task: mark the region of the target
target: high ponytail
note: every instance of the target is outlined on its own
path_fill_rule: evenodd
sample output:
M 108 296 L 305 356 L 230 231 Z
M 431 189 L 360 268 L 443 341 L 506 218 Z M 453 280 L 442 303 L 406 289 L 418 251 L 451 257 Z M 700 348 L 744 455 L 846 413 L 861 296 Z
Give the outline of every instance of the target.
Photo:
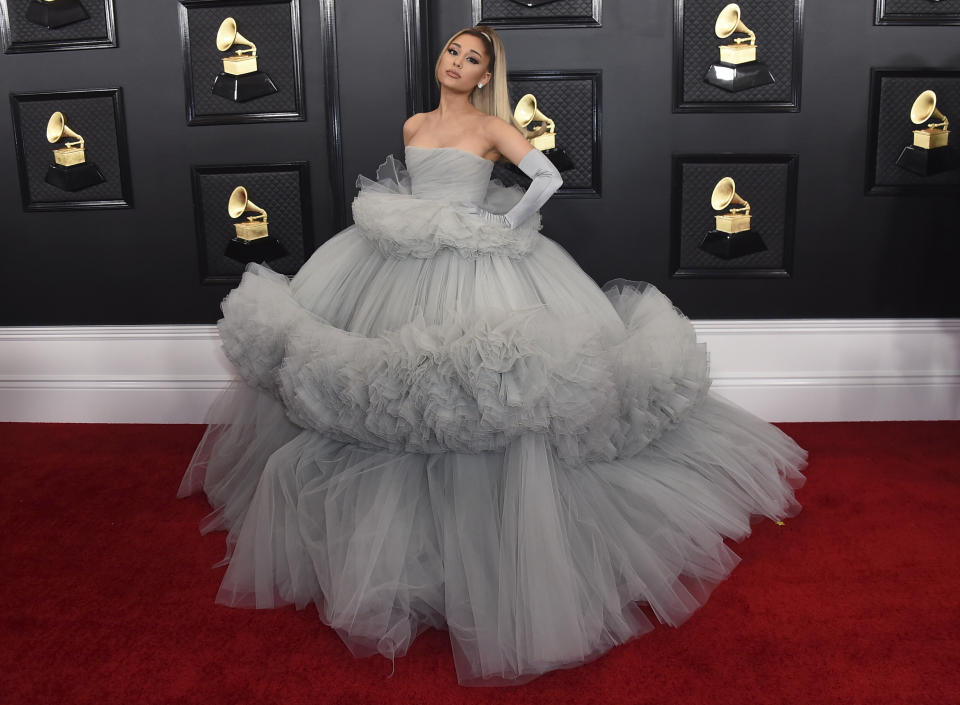
M 488 69 L 493 77 L 481 88 L 474 87 L 470 96 L 471 103 L 482 112 L 499 117 L 519 130 L 519 127 L 514 120 L 508 91 L 506 51 L 499 36 L 491 26 L 479 25 L 475 27 L 462 29 L 450 37 L 444 45 L 444 52 L 449 44 L 462 34 L 469 34 L 476 37 L 482 41 L 490 63 Z M 441 57 L 438 57 L 434 72 L 435 81 L 439 68 Z

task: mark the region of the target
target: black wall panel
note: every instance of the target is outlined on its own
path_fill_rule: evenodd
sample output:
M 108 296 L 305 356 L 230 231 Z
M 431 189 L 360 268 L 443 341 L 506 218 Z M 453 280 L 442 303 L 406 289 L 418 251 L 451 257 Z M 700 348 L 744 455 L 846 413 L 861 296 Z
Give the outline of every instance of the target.
M 599 284 L 617 276 L 654 282 L 688 315 L 700 318 L 906 317 L 960 316 L 960 236 L 960 195 L 909 198 L 868 196 L 864 194 L 870 66 L 960 67 L 960 27 L 875 27 L 872 3 L 804 3 L 802 100 L 800 113 L 675 114 L 671 112 L 673 2 L 640 3 L 604 0 L 601 28 L 501 29 L 511 71 L 602 69 L 603 197 L 595 200 L 553 199 L 544 209 L 544 233 L 561 243 Z M 797 153 L 799 157 L 797 219 L 792 277 L 783 279 L 680 279 L 670 277 L 671 158 L 675 153 Z M 446 37 L 471 21 L 469 2 L 433 2 L 430 48 L 435 56 Z
M 405 61 L 402 0 L 339 0 L 336 4 L 343 126 L 344 174 L 348 204 L 356 190 L 355 183 L 359 173 L 372 178 L 378 166 L 389 152 L 402 155 L 402 124 L 406 117 L 406 65 Z
M 230 286 L 201 284 L 191 189 L 191 165 L 310 161 L 316 243 L 332 235 L 335 206 L 328 159 L 324 58 L 320 2 L 301 0 L 306 121 L 255 124 L 187 126 L 177 1 L 116 3 L 118 48 L 0 55 L 0 91 L 4 98 L 0 122 L 0 325 L 213 323 L 219 316 L 219 305 Z M 122 87 L 130 158 L 134 208 L 109 211 L 24 212 L 21 206 L 8 93 Z
M 868 196 L 863 193 L 870 66 L 950 68 L 960 66 L 959 27 L 874 26 L 872 3 L 805 3 L 802 108 L 798 113 L 674 114 L 672 110 L 673 2 L 643 3 L 605 0 L 600 28 L 502 29 L 512 71 L 597 70 L 602 72 L 602 197 L 553 199 L 544 209 L 544 233 L 561 243 L 599 283 L 617 277 L 652 281 L 690 316 L 701 318 L 960 316 L 958 196 L 916 197 Z M 301 0 L 306 116 L 303 122 L 186 127 L 176 2 L 122 3 L 117 7 L 117 49 L 0 55 L 0 89 L 2 93 L 123 87 L 135 208 L 117 211 L 30 213 L 22 211 L 9 108 L 0 109 L 0 218 L 0 325 L 183 323 L 213 322 L 227 287 L 199 283 L 189 165 L 310 161 L 316 244 L 330 237 L 340 210 L 349 206 L 357 173 L 371 175 L 387 153 L 401 154 L 401 124 L 407 113 L 402 0 L 341 0 L 336 7 L 344 194 L 339 200 L 330 177 L 320 2 Z M 799 154 L 797 214 L 792 276 L 778 279 L 681 279 L 670 277 L 671 162 L 673 154 Z M 424 0 L 429 20 L 429 71 L 443 38 L 471 21 L 471 0 Z

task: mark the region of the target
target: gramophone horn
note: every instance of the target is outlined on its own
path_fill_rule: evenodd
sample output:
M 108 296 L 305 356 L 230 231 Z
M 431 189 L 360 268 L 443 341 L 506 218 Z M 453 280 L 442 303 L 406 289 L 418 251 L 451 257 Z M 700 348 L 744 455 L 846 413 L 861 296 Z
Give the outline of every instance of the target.
M 739 5 L 732 3 L 725 6 L 718 15 L 715 25 L 715 35 L 720 38 L 725 38 L 737 32 L 743 33 L 755 37 L 754 33 L 741 21 L 741 11 Z
M 711 197 L 711 205 L 714 210 L 722 210 L 728 207 L 732 203 L 747 206 L 747 202 L 736 194 L 735 183 L 731 177 L 724 177 L 718 182 L 713 190 Z
M 62 137 L 65 126 L 65 118 L 62 112 L 56 111 L 50 117 L 46 129 L 46 137 L 49 143 L 57 143 Z
M 722 210 L 730 204 L 735 193 L 735 183 L 733 179 L 729 177 L 724 177 L 718 182 L 713 190 L 711 197 L 711 205 L 714 210 Z
M 265 217 L 267 212 L 249 200 L 247 191 L 244 186 L 237 186 L 232 192 L 228 201 L 228 212 L 231 218 L 238 218 L 248 211 L 256 212 Z
M 216 40 L 217 48 L 221 51 L 226 51 L 233 45 L 238 33 L 236 22 L 232 17 L 227 17 L 221 23 L 218 29 Z
M 932 116 L 944 122 L 946 119 L 942 112 L 936 109 L 937 98 L 936 93 L 932 90 L 925 90 L 917 97 L 911 107 L 910 116 L 911 121 L 916 124 L 922 124 L 928 121 Z
M 49 143 L 55 143 L 61 140 L 65 136 L 73 138 L 83 142 L 83 138 L 67 126 L 63 112 L 57 111 L 50 116 L 46 129 L 46 137 Z
M 246 211 L 248 202 L 248 195 L 244 186 L 237 186 L 232 192 L 228 201 L 228 212 L 231 218 L 238 218 Z
M 528 93 L 521 97 L 517 104 L 514 113 L 514 117 L 517 122 L 524 126 L 532 121 L 533 116 L 538 112 L 537 107 L 536 99 L 534 95 Z
M 238 32 L 236 20 L 231 17 L 227 17 L 222 22 L 218 30 L 216 40 L 217 48 L 221 51 L 226 51 L 236 44 L 245 45 L 255 49 L 255 45 Z
M 521 97 L 517 104 L 514 113 L 514 118 L 523 128 L 531 122 L 543 122 L 550 126 L 554 126 L 554 121 L 547 117 L 538 109 L 536 98 L 533 94 L 528 93 Z

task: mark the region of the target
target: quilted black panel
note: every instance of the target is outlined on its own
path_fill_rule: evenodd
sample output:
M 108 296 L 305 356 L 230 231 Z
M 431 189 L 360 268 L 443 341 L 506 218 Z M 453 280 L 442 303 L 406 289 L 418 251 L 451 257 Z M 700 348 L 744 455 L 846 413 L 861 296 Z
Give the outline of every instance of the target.
M 242 173 L 197 173 L 196 177 L 199 182 L 199 195 L 195 194 L 194 206 L 201 226 L 197 236 L 206 260 L 206 268 L 201 277 L 240 277 L 244 269 L 244 265 L 223 255 L 228 243 L 235 235 L 234 223 L 244 221 L 249 214 L 233 220 L 227 212 L 227 203 L 234 188 L 241 185 L 247 188 L 249 200 L 267 211 L 270 235 L 282 243 L 288 254 L 284 257 L 269 261 L 270 268 L 286 274 L 294 274 L 304 262 L 305 242 L 312 235 L 306 231 L 303 218 L 304 208 L 310 209 L 309 203 L 304 204 L 301 199 L 309 199 L 309 194 L 301 194 L 299 170 L 257 171 L 252 169 Z
M 673 197 L 681 199 L 679 230 L 674 236 L 679 238 L 679 269 L 724 270 L 751 269 L 779 270 L 788 268 L 785 258 L 785 238 L 792 225 L 787 222 L 789 199 L 795 199 L 795 194 L 789 193 L 789 169 L 787 163 L 718 163 L 684 162 L 681 166 L 681 192 Z M 698 248 L 704 235 L 715 228 L 714 216 L 722 213 L 713 210 L 710 200 L 713 189 L 720 179 L 728 176 L 734 178 L 737 193 L 751 204 L 751 228 L 760 233 L 768 250 L 728 260 L 723 259 Z
M 188 6 L 192 101 L 195 116 L 212 115 L 281 112 L 297 112 L 295 87 L 294 46 L 291 24 L 291 8 L 288 2 L 214 7 Z M 277 93 L 239 103 L 212 93 L 213 80 L 222 70 L 222 58 L 232 55 L 235 50 L 220 52 L 216 45 L 216 35 L 221 22 L 230 16 L 236 20 L 239 33 L 256 45 L 258 68 L 272 79 L 278 89 Z
M 114 103 L 110 96 L 95 97 L 69 97 L 39 100 L 15 100 L 14 107 L 19 113 L 21 141 L 26 168 L 30 203 L 111 200 L 122 200 L 121 168 Z M 67 125 L 85 139 L 86 161 L 95 163 L 105 177 L 105 182 L 74 192 L 68 192 L 47 183 L 44 179 L 48 166 L 54 163 L 53 150 L 64 146 L 65 139 L 54 145 L 46 141 L 46 126 L 51 115 L 55 110 L 64 113 Z
M 30 0 L 5 0 L 8 13 L 12 41 L 17 44 L 24 42 L 44 42 L 64 40 L 107 40 L 107 25 L 105 4 L 103 0 L 79 0 L 89 15 L 87 19 L 55 29 L 48 29 L 27 20 L 26 13 Z
M 539 110 L 555 121 L 557 134 L 556 145 L 565 151 L 575 164 L 573 169 L 562 172 L 564 183 L 560 193 L 569 189 L 585 189 L 598 191 L 599 176 L 593 173 L 593 148 L 596 137 L 594 133 L 593 116 L 595 100 L 594 82 L 591 77 L 572 76 L 560 78 L 539 78 L 510 79 L 509 84 L 510 105 L 514 107 L 524 94 L 531 93 L 536 96 Z M 494 171 L 494 177 L 500 179 L 506 184 L 520 184 L 525 186 L 530 182 L 527 177 L 499 164 Z
M 757 60 L 767 65 L 775 79 L 775 83 L 756 87 L 733 93 L 704 82 L 709 65 L 719 62 L 719 45 L 730 43 L 734 37 L 744 36 L 739 34 L 723 39 L 716 38 L 715 25 L 718 14 L 728 3 L 724 0 L 682 0 L 683 20 L 683 69 L 682 102 L 708 102 L 724 103 L 747 102 L 789 102 L 792 98 L 792 79 L 796 0 L 746 0 L 738 3 L 741 9 L 741 20 L 757 35 Z
M 885 0 L 883 8 L 885 15 L 929 15 L 933 16 L 942 15 L 960 15 L 960 3 L 956 0 L 942 0 L 936 3 L 929 0 Z
M 924 177 L 898 167 L 896 162 L 905 146 L 912 144 L 913 130 L 918 128 L 909 118 L 910 109 L 915 99 L 923 90 L 930 89 L 937 93 L 937 106 L 951 121 L 950 143 L 953 149 L 960 150 L 960 133 L 953 125 L 960 125 L 960 74 L 956 77 L 911 77 L 885 76 L 881 78 L 878 113 L 872 117 L 877 121 L 877 142 L 875 146 L 876 164 L 874 172 L 874 186 L 912 186 L 960 184 L 960 171 L 956 170 Z
M 593 11 L 593 0 L 557 0 L 533 7 L 528 7 L 512 0 L 480 0 L 480 13 L 481 21 L 538 18 L 591 18 Z

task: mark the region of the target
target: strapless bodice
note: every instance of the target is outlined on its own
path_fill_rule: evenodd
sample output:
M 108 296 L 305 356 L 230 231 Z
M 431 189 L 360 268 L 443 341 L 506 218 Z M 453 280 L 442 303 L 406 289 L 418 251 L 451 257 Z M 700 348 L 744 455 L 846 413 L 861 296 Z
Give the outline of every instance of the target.
M 354 221 L 360 233 L 390 257 L 434 257 L 440 250 L 451 249 L 466 257 L 497 255 L 521 258 L 539 243 L 540 217 L 537 212 L 514 229 L 485 219 L 474 213 L 468 204 L 477 204 L 484 210 L 498 214 L 506 213 L 522 198 L 524 191 L 520 186 L 506 187 L 496 179 L 491 180 L 493 162 L 469 152 L 455 148 L 406 147 L 406 166 L 391 155 L 377 168 L 376 181 L 360 175 L 357 184 L 360 190 L 352 205 Z
M 411 178 L 411 192 L 414 197 L 456 202 L 481 203 L 485 198 L 494 164 L 490 160 L 457 148 L 431 148 L 409 146 L 405 147 L 406 166 Z

